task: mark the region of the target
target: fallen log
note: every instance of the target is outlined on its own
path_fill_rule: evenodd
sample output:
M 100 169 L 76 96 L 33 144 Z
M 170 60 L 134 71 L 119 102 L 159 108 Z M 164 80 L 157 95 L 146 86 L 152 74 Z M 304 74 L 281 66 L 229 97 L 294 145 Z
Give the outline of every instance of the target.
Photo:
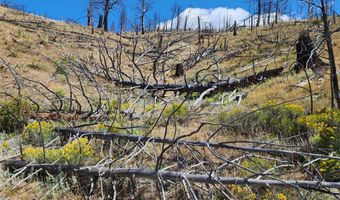
M 230 79 L 214 83 L 202 84 L 156 84 L 140 83 L 129 81 L 113 80 L 113 82 L 117 84 L 122 86 L 151 91 L 170 91 L 184 93 L 192 92 L 196 92 L 201 93 L 211 88 L 215 88 L 214 92 L 227 92 L 234 91 L 235 89 L 249 86 L 253 84 L 260 83 L 270 78 L 275 77 L 280 75 L 284 68 L 280 67 L 275 69 L 270 70 L 266 70 L 262 72 L 249 76 L 245 76 L 241 78 L 237 79 Z
M 125 134 L 108 132 L 90 131 L 85 131 L 77 129 L 71 128 L 56 128 L 55 131 L 60 134 L 61 138 L 64 138 L 64 141 L 68 141 L 68 138 L 73 136 L 82 137 L 93 138 L 107 140 L 119 139 L 123 139 L 136 142 L 147 143 L 145 142 L 154 143 L 170 144 L 185 145 L 203 147 L 217 148 L 235 150 L 239 151 L 250 152 L 265 153 L 273 155 L 284 155 L 296 157 L 308 157 L 306 156 L 317 158 L 327 158 L 331 159 L 340 160 L 340 157 L 335 156 L 331 156 L 306 152 L 293 151 L 287 150 L 273 149 L 269 149 L 254 147 L 248 147 L 231 145 L 224 143 L 213 143 L 202 141 L 197 141 L 177 140 L 169 139 L 165 138 L 141 136 L 137 135 Z
M 267 187 L 273 186 L 277 187 L 294 188 L 298 187 L 301 188 L 318 190 L 328 188 L 340 188 L 340 182 L 309 181 L 305 180 L 277 180 L 272 179 L 270 180 L 252 179 L 232 177 L 225 177 L 202 174 L 192 174 L 174 171 L 158 171 L 141 168 L 123 168 L 111 169 L 107 167 L 83 166 L 76 167 L 53 164 L 29 164 L 28 162 L 19 160 L 6 160 L 4 163 L 5 167 L 14 170 L 26 167 L 26 170 L 43 170 L 47 171 L 51 174 L 57 174 L 61 173 L 76 174 L 85 177 L 128 177 L 152 179 L 156 179 L 160 178 L 163 180 L 169 180 L 179 182 L 186 180 L 192 182 L 209 184 L 236 185 L 262 186 Z

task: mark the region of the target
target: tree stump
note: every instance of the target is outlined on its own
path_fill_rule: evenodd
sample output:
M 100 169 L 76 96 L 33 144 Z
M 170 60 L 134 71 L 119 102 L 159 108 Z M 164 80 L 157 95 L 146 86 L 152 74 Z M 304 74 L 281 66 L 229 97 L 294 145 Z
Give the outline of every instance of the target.
M 176 63 L 176 71 L 175 76 L 177 77 L 185 75 L 184 74 L 183 64 L 182 63 L 178 63 L 177 65 Z
M 294 67 L 295 72 L 298 73 L 305 68 L 310 68 L 319 76 L 323 76 L 324 74 L 325 68 L 325 64 L 319 57 L 317 53 L 308 31 L 302 31 L 300 34 L 298 41 L 296 44 L 297 58 L 296 57 L 297 62 L 295 66 Z

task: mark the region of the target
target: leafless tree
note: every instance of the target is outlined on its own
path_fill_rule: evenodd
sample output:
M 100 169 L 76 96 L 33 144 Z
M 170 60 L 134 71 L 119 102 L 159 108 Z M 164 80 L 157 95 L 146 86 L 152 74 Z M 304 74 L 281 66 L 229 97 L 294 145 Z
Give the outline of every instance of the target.
M 263 13 L 261 13 L 262 5 L 262 0 L 257 0 L 257 18 L 256 27 L 259 27 L 260 25 L 261 14 Z
M 151 5 L 149 1 L 147 0 L 137 0 L 138 4 L 138 8 L 137 8 L 139 16 L 140 22 L 141 33 L 144 34 L 145 34 L 146 30 L 145 32 L 145 22 L 147 13 L 151 10 Z
M 179 31 L 180 29 L 182 19 L 181 16 L 182 18 L 181 13 L 181 8 L 178 6 L 176 10 L 176 20 L 177 18 L 176 23 L 176 31 Z
M 322 17 L 324 26 L 324 31 L 323 33 L 327 44 L 329 61 L 331 72 L 331 78 L 330 76 L 331 83 L 332 93 L 333 91 L 332 98 L 334 96 L 338 108 L 340 108 L 340 93 L 337 76 L 335 59 L 334 54 L 332 40 L 331 34 L 329 28 L 328 14 L 327 5 L 325 1 L 324 0 L 320 0 L 320 6 L 317 6 L 321 9 L 322 13 Z M 332 108 L 334 108 L 334 100 L 332 99 Z
M 90 0 L 89 3 L 87 11 L 87 26 L 92 27 L 93 25 L 93 12 L 92 14 L 93 10 L 92 0 Z
M 92 3 L 93 8 L 100 13 L 102 13 L 103 14 L 99 14 L 103 16 L 103 29 L 104 31 L 108 31 L 109 25 L 109 15 L 113 8 L 119 3 L 120 3 L 120 0 L 93 0 Z
M 171 19 L 170 27 L 170 31 L 172 31 L 174 27 L 174 20 L 176 16 L 176 13 L 177 15 L 179 9 L 179 5 L 175 2 L 171 9 L 172 16 Z
M 124 5 L 123 5 L 121 10 L 119 19 L 120 21 L 119 20 L 120 32 L 121 34 L 126 31 L 127 21 L 126 9 Z

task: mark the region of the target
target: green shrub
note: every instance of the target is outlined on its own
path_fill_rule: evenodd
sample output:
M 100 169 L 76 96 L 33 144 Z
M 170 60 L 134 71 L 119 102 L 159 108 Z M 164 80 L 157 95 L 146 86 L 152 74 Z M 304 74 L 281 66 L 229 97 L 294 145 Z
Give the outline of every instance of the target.
M 225 128 L 228 130 L 230 130 L 236 133 L 251 132 L 252 132 L 256 124 L 256 119 L 254 119 L 254 115 L 251 115 L 244 117 L 246 114 L 250 112 L 248 108 L 239 106 L 237 106 L 227 111 L 220 112 L 217 117 L 217 121 L 222 124 L 228 124 L 234 121 L 236 121 L 234 123 L 230 124 L 231 125 Z
M 187 116 L 189 112 L 189 107 L 187 103 L 182 104 L 178 102 L 175 102 L 169 106 L 164 110 L 164 115 L 162 115 L 166 118 L 170 117 L 171 113 L 173 118 L 174 117 L 179 118 Z
M 271 132 L 280 137 L 289 137 L 297 135 L 305 131 L 305 126 L 297 121 L 298 118 L 304 116 L 305 111 L 301 106 L 294 104 L 286 104 L 279 106 L 271 107 L 260 111 L 256 113 L 256 115 L 258 122 L 258 126 L 263 130 L 267 132 Z
M 95 128 L 97 131 L 104 132 L 121 133 L 126 132 L 121 129 L 122 128 L 122 124 L 117 121 L 116 120 L 113 124 L 107 125 L 103 123 L 101 123 L 97 124 Z
M 35 121 L 28 124 L 24 129 L 22 136 L 24 143 L 29 144 L 36 146 L 41 146 L 42 144 L 42 138 L 45 144 L 55 138 L 56 134 L 54 128 L 55 130 L 55 127 L 53 123 L 44 121 L 40 122 Z
M 30 106 L 26 101 L 19 99 L 15 99 L 13 100 L 1 100 L 0 103 L 0 131 L 8 133 L 11 133 L 22 130 L 22 128 L 26 125 L 29 118 L 32 112 L 32 110 Z
M 248 171 L 249 170 L 255 171 L 256 172 L 261 173 L 267 170 L 272 168 L 274 166 L 272 162 L 271 162 L 267 159 L 255 157 L 245 158 L 240 164 L 244 167 L 248 169 L 247 171 L 246 169 L 240 169 L 239 174 L 239 176 L 243 177 L 255 175 L 252 172 Z

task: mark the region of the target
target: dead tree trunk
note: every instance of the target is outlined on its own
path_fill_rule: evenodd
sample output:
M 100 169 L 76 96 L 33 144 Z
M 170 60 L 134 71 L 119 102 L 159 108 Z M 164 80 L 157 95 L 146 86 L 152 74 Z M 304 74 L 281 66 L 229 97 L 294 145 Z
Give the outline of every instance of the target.
M 106 0 L 105 2 L 104 15 L 103 21 L 104 31 L 107 32 L 108 30 L 108 19 L 110 8 L 110 0 Z
M 102 28 L 103 24 L 103 17 L 101 14 L 99 17 L 99 20 L 97 28 Z
M 184 75 L 184 71 L 183 64 L 179 63 L 177 64 L 176 65 L 176 71 L 175 75 L 176 77 L 183 76 Z
M 268 16 L 267 21 L 268 19 L 267 24 L 270 25 L 271 21 L 271 15 L 272 1 L 271 0 L 269 1 L 268 10 Z
M 233 36 L 236 36 L 237 34 L 237 25 L 236 21 L 234 21 L 233 34 Z
M 324 74 L 323 67 L 325 64 L 319 57 L 316 52 L 316 50 L 310 37 L 308 31 L 302 31 L 300 34 L 298 41 L 296 45 L 297 55 L 297 62 L 294 68 L 295 72 L 298 73 L 303 69 L 306 68 L 310 68 L 319 76 L 323 76 Z
M 275 9 L 275 24 L 279 23 L 278 22 L 279 7 L 279 0 L 276 0 Z
M 336 66 L 334 54 L 332 44 L 332 40 L 329 29 L 328 19 L 327 8 L 325 4 L 324 0 L 321 0 L 322 14 L 323 21 L 324 25 L 324 37 L 325 37 L 328 49 L 329 62 L 330 62 L 331 75 L 330 80 L 331 78 L 331 85 L 333 93 L 332 96 L 334 95 L 337 105 L 338 108 L 340 108 L 340 94 L 337 76 L 336 70 Z M 333 97 L 332 100 L 332 108 L 334 108 L 334 102 Z
M 201 27 L 200 18 L 198 15 L 198 43 L 201 44 Z
M 91 28 L 92 24 L 92 0 L 90 0 L 87 12 L 87 26 L 90 26 Z
M 260 25 L 261 11 L 261 0 L 258 0 L 258 11 L 257 16 L 258 14 L 257 21 L 256 27 L 259 27 Z

